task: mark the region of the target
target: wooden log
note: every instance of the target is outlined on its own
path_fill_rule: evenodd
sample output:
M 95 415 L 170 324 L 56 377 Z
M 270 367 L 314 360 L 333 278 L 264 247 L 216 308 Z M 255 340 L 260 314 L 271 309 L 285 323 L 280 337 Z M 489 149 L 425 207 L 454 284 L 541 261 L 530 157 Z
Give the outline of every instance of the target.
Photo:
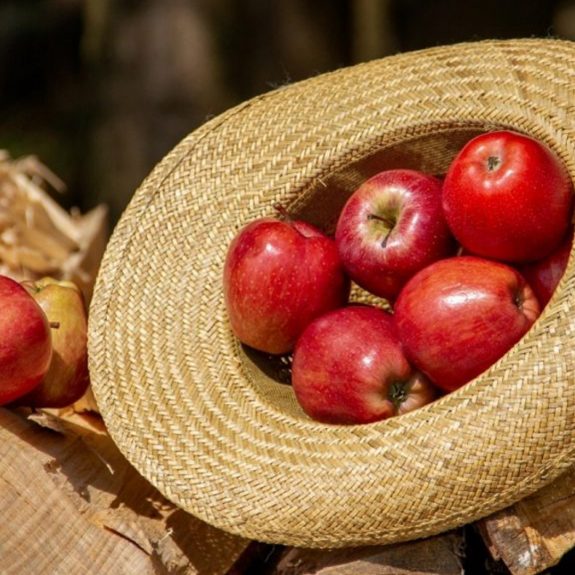
M 442 535 L 422 540 L 396 545 L 330 550 L 314 550 L 293 548 L 286 550 L 273 575 L 353 575 L 361 573 L 363 575 L 460 575 L 462 571 L 461 558 L 463 539 L 461 531 L 454 531 Z
M 462 573 L 465 565 L 479 560 L 487 572 L 508 572 L 514 575 L 533 575 L 545 572 L 549 573 L 564 572 L 556 566 L 566 553 L 575 548 L 575 467 L 543 489 L 510 507 L 467 527 L 467 534 L 475 528 L 482 538 L 486 548 L 476 544 L 471 557 L 465 557 L 470 552 L 468 540 L 464 546 L 460 531 L 424 540 L 389 546 L 347 550 L 317 551 L 294 549 L 287 550 L 273 575 L 347 575 L 353 573 L 365 573 L 369 575 L 387 575 L 393 573 L 433 573 L 444 575 L 453 572 Z
M 39 416 L 40 421 L 47 429 L 6 408 L 0 408 L 0 448 L 2 464 L 0 471 L 0 515 L 3 520 L 0 529 L 0 572 L 4 575 L 18 575 L 25 573 L 67 574 L 71 573 L 96 574 L 222 574 L 227 573 L 248 545 L 248 541 L 217 530 L 171 504 L 125 460 L 102 426 L 83 427 L 48 416 Z
M 477 523 L 478 528 L 493 558 L 502 560 L 513 575 L 532 575 L 545 571 L 558 563 L 567 551 L 575 547 L 575 468 L 572 468 L 546 487 L 516 504 Z

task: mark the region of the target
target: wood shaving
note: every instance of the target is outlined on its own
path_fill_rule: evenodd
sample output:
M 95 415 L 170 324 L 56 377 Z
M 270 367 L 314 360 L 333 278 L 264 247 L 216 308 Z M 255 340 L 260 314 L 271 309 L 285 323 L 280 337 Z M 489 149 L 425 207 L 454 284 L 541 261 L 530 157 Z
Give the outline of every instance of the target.
M 76 209 L 68 212 L 52 197 L 53 193 L 63 193 L 66 188 L 63 182 L 34 156 L 13 159 L 6 150 L 0 150 L 0 273 L 18 280 L 34 280 L 49 275 L 57 279 L 73 281 L 81 287 L 88 303 L 91 297 L 98 267 L 106 245 L 108 233 L 106 206 L 100 205 L 83 215 Z

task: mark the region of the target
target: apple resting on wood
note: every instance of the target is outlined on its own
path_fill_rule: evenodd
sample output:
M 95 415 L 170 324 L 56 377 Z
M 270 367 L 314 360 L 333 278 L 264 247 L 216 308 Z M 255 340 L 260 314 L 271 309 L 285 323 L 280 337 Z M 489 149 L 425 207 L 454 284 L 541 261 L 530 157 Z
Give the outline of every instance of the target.
M 531 288 L 517 270 L 505 264 L 472 256 L 458 256 L 436 262 L 418 273 L 407 283 L 397 299 L 394 315 L 400 338 L 408 358 L 439 387 L 446 391 L 453 391 L 482 373 L 524 336 L 540 313 L 540 306 Z
M 82 292 L 73 282 L 56 280 L 51 278 L 44 278 L 34 282 L 25 284 L 28 290 L 36 301 L 41 306 L 53 327 L 52 332 L 52 341 L 53 353 L 49 368 L 39 385 L 17 402 L 30 407 L 65 407 L 77 401 L 85 392 L 89 383 L 87 360 L 87 312 Z
M 286 219 L 262 218 L 247 225 L 238 233 L 229 246 L 223 273 L 224 298 L 232 330 L 241 342 L 255 349 L 272 354 L 283 354 L 291 351 L 298 336 L 311 321 L 322 314 L 345 304 L 349 296 L 350 284 L 341 264 L 335 242 L 312 225 L 302 221 Z
M 455 237 L 468 252 L 480 256 L 510 262 L 525 262 L 543 258 L 557 248 L 567 232 L 572 210 L 572 187 L 568 172 L 558 157 L 542 143 L 530 137 L 510 131 L 494 131 L 477 136 L 468 142 L 457 155 L 450 165 L 443 183 L 443 205 L 446 219 Z
M 348 199 L 338 219 L 335 238 L 343 264 L 348 274 L 359 286 L 376 295 L 392 301 L 409 278 L 422 268 L 437 260 L 454 254 L 456 246 L 444 218 L 441 202 L 441 181 L 433 176 L 409 169 L 396 169 L 380 172 L 361 185 Z
M 391 314 L 374 306 L 351 305 L 328 313 L 317 319 L 307 327 L 297 342 L 294 353 L 292 367 L 292 385 L 297 399 L 304 410 L 312 419 L 325 423 L 344 424 L 368 423 L 384 419 L 413 410 L 435 399 L 437 392 L 427 378 L 411 366 L 405 357 L 397 335 Z
M 51 331 L 48 319 L 40 306 L 28 292 L 16 281 L 5 276 L 0 276 L 0 405 L 4 405 L 26 394 L 39 384 L 49 367 L 52 355 Z

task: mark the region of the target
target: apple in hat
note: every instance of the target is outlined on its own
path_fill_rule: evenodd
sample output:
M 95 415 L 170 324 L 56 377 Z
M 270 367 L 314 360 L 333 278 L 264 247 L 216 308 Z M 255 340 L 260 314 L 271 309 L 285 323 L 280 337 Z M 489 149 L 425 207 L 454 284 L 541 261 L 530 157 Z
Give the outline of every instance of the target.
M 392 301 L 409 278 L 428 264 L 452 254 L 455 250 L 455 243 L 445 221 L 441 204 L 441 181 L 433 176 L 409 169 L 394 169 L 380 172 L 363 183 L 350 197 L 342 209 L 337 224 L 335 238 L 343 264 L 348 274 L 359 286 L 376 295 Z
M 330 312 L 318 318 L 307 327 L 298 340 L 293 354 L 292 373 L 292 384 L 296 398 L 303 409 L 312 419 L 322 422 L 337 424 L 353 424 L 374 422 L 413 410 L 432 401 L 437 395 L 437 391 L 425 376 L 413 368 L 405 357 L 390 313 L 371 305 L 351 305 Z
M 567 232 L 572 210 L 572 186 L 567 170 L 557 156 L 539 140 L 512 131 L 502 130 L 482 134 L 470 140 L 460 151 L 451 163 L 444 179 L 442 202 L 446 219 L 455 237 L 468 252 L 485 257 L 510 262 L 524 262 L 543 258 L 556 249 Z
M 0 405 L 4 405 L 26 394 L 39 384 L 49 368 L 52 355 L 51 328 L 48 319 L 40 306 L 28 292 L 16 281 L 6 276 L 0 276 Z
M 283 354 L 291 351 L 298 336 L 311 321 L 326 312 L 345 304 L 349 296 L 350 283 L 342 267 L 334 240 L 328 237 L 313 225 L 302 221 L 289 219 L 284 212 L 284 219 L 272 218 L 262 218 L 250 223 L 240 230 L 229 246 L 224 266 L 223 281 L 225 303 L 232 331 L 241 342 L 255 349 L 272 354 Z
M 89 384 L 87 342 L 87 312 L 83 295 L 78 286 L 72 282 L 46 277 L 34 282 L 29 282 L 25 285 L 36 301 L 41 306 L 50 322 L 57 327 L 52 330 L 52 341 L 53 353 L 49 368 L 38 386 L 18 400 L 19 404 L 34 407 L 66 407 L 81 398 Z
M 542 308 L 546 306 L 563 276 L 567 266 L 573 243 L 573 230 L 572 227 L 558 248 L 546 257 L 536 261 L 527 263 L 519 269 L 535 293 Z
M 394 310 L 395 323 L 407 357 L 439 387 L 445 391 L 453 391 L 482 373 L 524 336 L 540 313 L 540 306 L 531 288 L 517 270 L 503 263 L 472 256 L 459 256 L 438 261 L 417 273 L 404 287 L 397 300 Z

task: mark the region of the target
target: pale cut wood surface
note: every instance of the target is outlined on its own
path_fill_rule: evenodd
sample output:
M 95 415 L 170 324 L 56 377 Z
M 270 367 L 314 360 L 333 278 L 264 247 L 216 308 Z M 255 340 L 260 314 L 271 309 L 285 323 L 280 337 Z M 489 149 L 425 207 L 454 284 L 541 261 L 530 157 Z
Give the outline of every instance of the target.
M 169 503 L 129 465 L 107 434 L 99 418 L 75 413 L 63 418 L 53 416 L 50 410 L 32 417 L 38 422 L 31 421 L 22 414 L 0 408 L 0 452 L 3 463 L 0 478 L 0 510 L 4 524 L 0 531 L 0 574 L 7 575 L 26 573 L 66 574 L 75 572 L 90 573 L 227 574 L 251 542 L 214 529 Z M 575 546 L 575 472 L 574 468 L 536 494 L 476 524 L 493 558 L 504 562 L 513 575 L 532 575 L 543 572 L 557 564 L 564 554 Z M 423 540 L 396 545 L 332 550 L 286 549 L 273 575 L 349 575 L 428 574 L 449 575 L 463 572 L 461 555 L 464 551 L 461 533 L 457 531 Z
M 39 417 L 43 423 L 60 430 L 46 429 L 7 409 L 0 408 L 0 454 L 2 462 L 0 477 L 0 574 L 5 575 L 21 575 L 25 573 L 52 575 L 79 573 L 90 575 L 113 573 L 118 575 L 179 574 L 219 575 L 228 571 L 248 545 L 248 541 L 217 530 L 175 507 L 131 467 L 105 432 L 75 426 L 47 415 Z
M 558 564 L 567 552 L 575 547 L 575 467 L 546 487 L 514 505 L 475 524 L 493 560 L 502 562 L 512 575 L 534 575 L 544 573 Z M 460 557 L 466 553 L 459 531 L 426 539 L 397 545 L 324 551 L 291 548 L 286 551 L 273 575 L 349 575 L 353 574 L 372 575 L 410 574 L 415 575 L 431 573 L 445 575 L 464 572 Z
M 557 564 L 567 551 L 575 547 L 575 468 L 572 468 L 553 482 L 533 495 L 524 499 L 516 504 L 479 522 L 478 527 L 493 557 L 504 562 L 513 575 L 533 575 L 544 571 Z
M 288 550 L 279 563 L 273 575 L 429 575 L 462 575 L 461 555 L 463 542 L 461 532 L 451 532 L 446 534 L 418 541 L 401 544 L 360 548 L 340 549 L 330 551 L 297 549 L 293 548 Z

